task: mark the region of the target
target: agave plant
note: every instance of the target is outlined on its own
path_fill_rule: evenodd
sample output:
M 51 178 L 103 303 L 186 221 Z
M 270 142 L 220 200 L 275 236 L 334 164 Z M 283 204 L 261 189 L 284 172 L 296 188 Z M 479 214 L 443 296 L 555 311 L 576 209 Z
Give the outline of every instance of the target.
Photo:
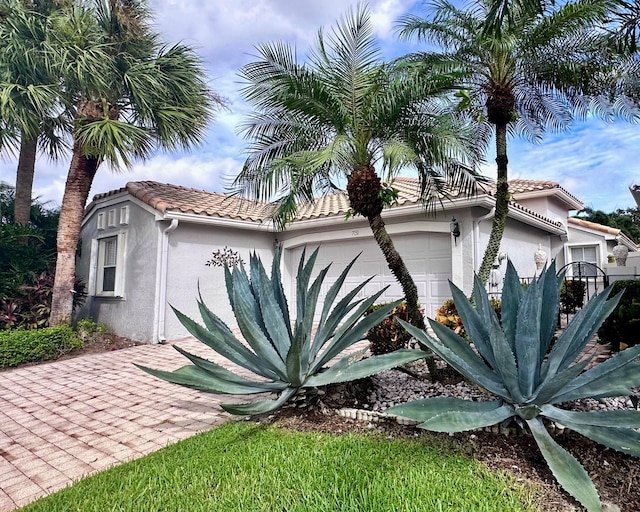
M 476 279 L 471 304 L 460 289 L 451 285 L 454 300 L 473 346 L 442 324 L 430 320 L 430 325 L 439 340 L 405 323 L 405 328 L 419 341 L 445 360 L 460 373 L 495 396 L 493 400 L 474 402 L 454 398 L 438 397 L 411 402 L 390 408 L 388 413 L 421 421 L 420 428 L 442 432 L 457 432 L 515 421 L 532 435 L 555 477 L 561 485 L 590 511 L 601 511 L 602 507 L 595 486 L 582 466 L 572 455 L 558 445 L 546 429 L 547 423 L 544 419 L 559 423 L 606 446 L 625 453 L 640 457 L 640 433 L 631 429 L 640 428 L 640 412 L 633 410 L 574 412 L 557 406 L 562 403 L 578 399 L 631 395 L 630 387 L 640 386 L 640 347 L 633 347 L 617 354 L 604 362 L 587 369 L 593 356 L 580 357 L 586 346 L 604 320 L 618 303 L 619 295 L 609 299 L 610 288 L 603 291 L 579 311 L 556 340 L 552 344 L 559 309 L 561 277 L 556 277 L 554 263 L 524 290 L 513 266 L 509 262 L 502 295 L 501 321 L 497 316 L 480 281 Z
M 191 334 L 225 358 L 259 376 L 260 380 L 246 379 L 219 365 L 185 351 L 177 346 L 173 347 L 194 363 L 170 372 L 138 367 L 163 380 L 212 393 L 245 395 L 263 393 L 278 393 L 279 397 L 245 404 L 222 404 L 223 409 L 233 414 L 244 415 L 270 412 L 283 405 L 301 390 L 354 380 L 425 357 L 421 350 L 399 350 L 388 354 L 362 359 L 365 349 L 346 355 L 329 367 L 329 363 L 344 351 L 365 337 L 367 331 L 389 315 L 401 300 L 390 303 L 368 315 L 362 316 L 385 289 L 365 300 L 355 298 L 371 279 L 365 281 L 337 300 L 339 292 L 349 271 L 356 259 L 350 262 L 327 292 L 318 322 L 314 325 L 319 296 L 329 266 L 320 271 L 315 280 L 309 285 L 318 250 L 314 251 L 305 263 L 305 250 L 299 262 L 297 277 L 297 318 L 292 325 L 280 273 L 281 248 L 274 255 L 270 279 L 260 259 L 253 253 L 250 258 L 250 278 L 241 262 L 231 269 L 225 265 L 225 280 L 230 303 L 246 345 L 235 337 L 229 327 L 206 306 L 200 296 L 198 304 L 204 327 L 174 309 L 179 319 Z

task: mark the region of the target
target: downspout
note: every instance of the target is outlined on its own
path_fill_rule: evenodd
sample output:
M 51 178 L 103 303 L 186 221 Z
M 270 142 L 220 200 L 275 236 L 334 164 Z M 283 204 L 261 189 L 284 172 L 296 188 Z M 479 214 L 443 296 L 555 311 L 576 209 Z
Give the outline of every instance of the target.
M 484 221 L 493 218 L 495 214 L 496 208 L 492 207 L 490 211 L 485 215 L 480 217 L 475 221 L 474 230 L 474 266 L 475 272 L 479 272 L 479 262 L 481 261 L 480 250 L 480 224 Z
M 168 262 L 169 234 L 176 229 L 179 223 L 178 219 L 172 219 L 170 225 L 162 231 L 160 272 L 159 275 L 159 298 L 158 311 L 157 342 L 163 345 L 166 341 L 165 330 L 165 326 L 167 303 L 167 284 Z

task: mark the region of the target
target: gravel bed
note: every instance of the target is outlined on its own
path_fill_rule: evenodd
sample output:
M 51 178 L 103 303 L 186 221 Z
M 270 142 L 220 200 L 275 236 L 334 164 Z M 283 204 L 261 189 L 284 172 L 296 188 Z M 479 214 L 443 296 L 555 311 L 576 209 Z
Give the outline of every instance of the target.
M 453 397 L 475 401 L 492 399 L 492 395 L 474 384 L 466 381 L 451 384 L 447 384 L 416 378 L 398 370 L 392 369 L 380 373 L 372 377 L 372 387 L 367 400 L 368 404 L 363 407 L 376 412 L 382 412 L 386 409 L 395 405 L 415 400 L 439 396 Z M 605 398 L 600 400 L 590 399 L 578 400 L 561 404 L 562 408 L 577 411 L 632 409 L 636 408 L 631 397 L 621 397 Z M 408 370 L 419 376 L 425 377 L 428 373 L 422 360 L 407 366 Z M 634 390 L 636 396 L 640 395 L 640 387 Z

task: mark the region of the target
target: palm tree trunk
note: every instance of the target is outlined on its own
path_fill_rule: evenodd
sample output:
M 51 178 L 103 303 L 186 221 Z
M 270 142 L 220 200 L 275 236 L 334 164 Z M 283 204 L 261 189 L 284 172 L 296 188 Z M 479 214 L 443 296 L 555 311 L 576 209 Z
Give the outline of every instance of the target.
M 486 283 L 488 279 L 495 260 L 498 255 L 505 227 L 508 210 L 509 197 L 508 182 L 507 133 L 507 123 L 496 123 L 496 155 L 497 171 L 496 194 L 495 214 L 493 218 L 489 239 L 478 274 L 483 283 Z
M 389 268 L 400 285 L 405 296 L 410 323 L 414 326 L 422 330 L 426 329 L 423 315 L 419 308 L 417 287 L 404 262 L 395 247 L 386 229 L 384 221 L 380 214 L 367 217 L 375 239 L 383 254 Z M 432 380 L 439 380 L 441 373 L 437 366 L 433 357 L 426 357 L 425 362 Z
M 52 302 L 49 323 L 51 327 L 70 323 L 73 310 L 73 298 L 76 263 L 75 258 L 85 206 L 93 180 L 99 164 L 99 159 L 84 156 L 81 146 L 76 142 L 73 149 L 73 154 L 67 179 L 60 213 L 57 237 L 57 254 L 55 278 L 52 294 Z
M 37 139 L 28 138 L 23 136 L 21 140 L 19 158 L 16 176 L 16 182 L 14 206 L 14 219 L 16 224 L 25 225 L 29 223 L 32 200 L 32 189 L 34 177 L 35 166 L 37 147 Z
M 372 230 L 374 237 L 384 256 L 389 268 L 401 287 L 405 296 L 410 322 L 414 326 L 424 330 L 425 328 L 424 318 L 419 307 L 417 287 L 404 262 L 395 247 L 386 229 L 384 221 L 380 214 L 368 218 L 369 224 Z

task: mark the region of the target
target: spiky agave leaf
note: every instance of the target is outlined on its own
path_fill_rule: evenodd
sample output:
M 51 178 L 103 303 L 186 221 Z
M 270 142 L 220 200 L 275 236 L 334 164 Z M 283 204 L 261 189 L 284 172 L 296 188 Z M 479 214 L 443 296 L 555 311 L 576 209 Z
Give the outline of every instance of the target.
M 524 291 L 513 265 L 509 261 L 503 289 L 501 323 L 497 318 L 482 285 L 477 279 L 470 304 L 463 292 L 450 284 L 457 309 L 478 352 L 473 350 L 465 340 L 437 322 L 429 322 L 439 340 L 401 321 L 404 327 L 422 344 L 426 346 L 470 380 L 498 396 L 500 400 L 475 402 L 439 397 L 411 402 L 388 409 L 389 413 L 421 421 L 420 427 L 436 431 L 460 431 L 486 426 L 517 417 L 526 422 L 551 470 L 560 484 L 590 511 L 602 510 L 595 488 L 588 475 L 576 459 L 554 442 L 546 430 L 542 418 L 557 422 L 606 446 L 631 455 L 640 456 L 640 433 L 633 429 L 640 428 L 640 411 L 624 411 L 573 412 L 558 408 L 554 404 L 581 398 L 597 398 L 632 394 L 630 388 L 640 386 L 640 346 L 630 348 L 587 370 L 592 355 L 579 359 L 581 353 L 618 302 L 619 295 L 609 299 L 609 289 L 594 297 L 569 323 L 554 345 L 550 348 L 558 312 L 561 277 L 555 275 L 555 263 L 546 269 Z
M 554 476 L 564 489 L 577 499 L 590 512 L 600 512 L 602 508 L 596 488 L 586 471 L 578 461 L 568 452 L 555 442 L 546 429 L 541 419 L 537 417 L 527 422 L 534 439 Z
M 289 319 L 288 307 L 279 269 L 282 248 L 278 246 L 269 278 L 259 257 L 252 253 L 250 260 L 250 275 L 247 274 L 242 263 L 232 269 L 225 267 L 225 281 L 230 302 L 240 330 L 246 341 L 246 345 L 236 338 L 227 325 L 214 314 L 199 297 L 198 306 L 205 326 L 201 325 L 174 309 L 178 318 L 192 335 L 228 360 L 248 370 L 262 379 L 254 380 L 242 377 L 215 363 L 175 347 L 183 355 L 194 363 L 171 372 L 152 369 L 142 366 L 137 367 L 154 376 L 173 383 L 212 393 L 239 394 L 280 393 L 275 400 L 268 399 L 244 404 L 221 404 L 223 409 L 233 414 L 257 414 L 269 412 L 283 405 L 302 388 L 314 387 L 362 378 L 387 369 L 423 358 L 424 352 L 417 350 L 405 350 L 361 360 L 362 354 L 352 354 L 342 358 L 330 368 L 326 368 L 331 360 L 362 339 L 371 327 L 386 318 L 400 301 L 391 303 L 364 317 L 365 311 L 386 289 L 366 299 L 356 299 L 368 280 L 356 287 L 334 304 L 348 272 L 356 260 L 350 263 L 327 293 L 321 312 L 316 336 L 312 339 L 312 329 L 324 280 L 329 267 L 322 269 L 311 283 L 311 279 L 318 249 L 305 261 L 305 251 L 298 266 L 297 287 L 298 300 L 297 315 L 293 329 L 288 325 Z

